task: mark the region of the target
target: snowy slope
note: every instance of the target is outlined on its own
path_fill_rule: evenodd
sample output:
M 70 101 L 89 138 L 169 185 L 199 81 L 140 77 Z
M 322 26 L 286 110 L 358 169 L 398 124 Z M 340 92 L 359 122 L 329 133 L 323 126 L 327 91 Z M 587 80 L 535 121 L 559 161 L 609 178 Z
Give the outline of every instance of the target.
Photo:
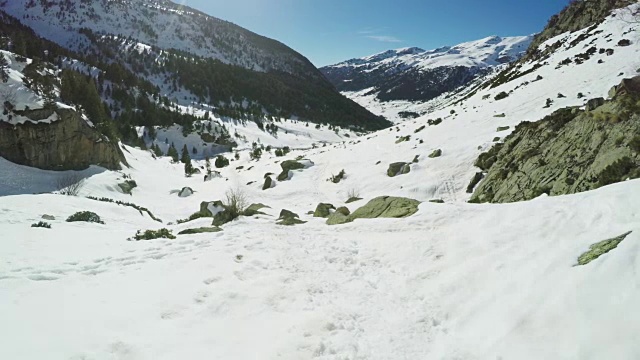
M 279 171 L 279 158 L 265 153 L 260 161 L 250 161 L 247 151 L 221 171 L 222 177 L 205 183 L 200 177 L 184 178 L 182 167 L 164 158 L 154 160 L 148 152 L 127 147 L 126 155 L 131 168 L 123 170 L 139 184 L 132 195 L 123 195 L 115 185 L 124 178 L 120 172 L 93 173 L 78 198 L 51 194 L 7 196 L 0 198 L 0 294 L 0 337 L 6 341 L 0 349 L 2 359 L 40 359 L 43 353 L 53 359 L 171 359 L 182 358 L 255 359 L 636 359 L 640 357 L 640 312 L 634 310 L 640 300 L 640 257 L 640 180 L 629 181 L 570 196 L 542 197 L 527 202 L 498 205 L 467 204 L 466 185 L 477 170 L 472 166 L 479 153 L 490 146 L 494 137 L 507 135 L 496 127 L 537 120 L 563 106 L 581 106 L 587 98 L 602 96 L 623 77 L 632 77 L 640 66 L 640 35 L 637 26 L 611 17 L 591 32 L 603 30 L 571 47 L 567 45 L 588 30 L 559 36 L 566 44 L 531 73 L 492 89 L 486 88 L 455 106 L 456 99 L 439 99 L 440 108 L 386 130 L 314 149 L 292 151 L 285 159 L 305 156 L 316 164 L 266 191 L 261 190 L 264 173 Z M 241 187 L 251 202 L 268 204 L 267 214 L 233 221 L 221 233 L 179 236 L 177 240 L 125 241 L 138 230 L 166 227 L 175 231 L 210 224 L 210 218 L 171 226 L 199 209 L 200 201 L 222 199 L 227 188 Z M 353 210 L 377 195 L 407 196 L 424 202 L 415 216 L 403 219 L 360 220 L 333 228 L 306 214 L 322 201 L 342 206 L 352 190 L 366 200 L 346 205 Z M 575 266 L 577 258 L 593 243 L 633 231 L 619 247 L 586 266 Z M 132 202 L 149 209 L 165 223 L 161 224 L 133 209 L 82 198 L 88 195 Z M 563 59 L 582 53 L 591 46 L 616 49 L 614 55 L 598 54 L 587 61 L 555 68 Z M 63 222 L 68 215 L 81 210 L 93 210 L 103 217 L 105 225 Z M 410 161 L 416 154 L 420 158 L 407 175 L 390 178 L 385 174 L 389 162 Z M 308 223 L 291 227 L 275 226 L 275 220 L 283 207 L 297 213 Z M 44 213 L 57 216 L 50 230 L 30 228 Z M 195 195 L 183 199 L 171 192 L 184 186 L 193 187 Z M 337 185 L 326 180 L 344 168 L 347 177 Z M 36 171 L 39 181 L 58 175 L 50 172 Z M 494 96 L 501 91 L 512 92 L 507 99 L 495 101 Z M 17 170 L 0 162 L 1 176 Z M 631 47 L 615 46 L 621 38 L 631 39 Z M 435 148 L 444 151 L 441 158 L 427 158 Z M 438 126 L 428 126 L 428 119 L 444 118 Z M 412 139 L 396 144 L 397 137 L 408 135 Z M 438 198 L 445 199 L 445 205 L 426 202 Z M 547 98 L 555 100 L 549 108 L 543 107 Z M 577 92 L 588 96 L 578 100 Z
M 165 0 L 138 0 L 98 1 L 68 0 L 57 2 L 51 2 L 23 0 L 2 1 L 0 8 L 35 30 L 38 34 L 63 46 L 76 50 L 82 50 L 88 46 L 87 38 L 82 33 L 81 29 L 87 29 L 99 34 L 113 34 L 135 39 L 144 44 L 151 45 L 164 49 L 180 50 L 200 56 L 218 59 L 225 63 L 237 65 L 257 71 L 279 70 L 296 74 L 303 67 L 308 71 L 315 70 L 306 58 L 280 43 L 260 36 L 231 23 L 207 15 L 184 5 Z

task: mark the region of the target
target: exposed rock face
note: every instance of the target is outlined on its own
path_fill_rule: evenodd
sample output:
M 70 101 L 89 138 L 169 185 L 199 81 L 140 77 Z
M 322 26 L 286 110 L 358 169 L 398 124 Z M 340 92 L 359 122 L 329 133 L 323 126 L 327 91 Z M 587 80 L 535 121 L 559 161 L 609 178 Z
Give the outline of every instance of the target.
M 640 107 L 639 96 L 627 95 L 605 103 L 592 111 L 583 111 L 569 108 L 560 110 L 535 123 L 521 123 L 505 142 L 479 157 L 476 165 L 488 171 L 487 175 L 476 189 L 470 201 L 500 203 L 526 200 L 534 198 L 542 194 L 557 195 L 576 193 L 593 189 L 630 178 L 640 177 Z
M 530 46 L 526 56 L 522 58 L 523 61 L 528 60 L 535 55 L 540 44 L 553 37 L 569 31 L 571 32 L 579 30 L 602 21 L 610 14 L 612 10 L 626 6 L 634 2 L 631 0 L 591 0 L 589 1 L 574 1 L 558 14 L 552 16 L 544 30 L 536 36 Z
M 20 114 L 36 121 L 15 125 L 0 121 L 0 156 L 15 163 L 47 170 L 80 170 L 85 169 L 92 165 L 98 165 L 111 170 L 121 169 L 121 163 L 127 165 L 123 154 L 118 145 L 110 141 L 82 119 L 79 113 L 69 109 L 57 109 L 53 110 L 37 110 L 27 111 Z M 55 111 L 59 119 L 50 123 L 38 121 L 52 116 Z

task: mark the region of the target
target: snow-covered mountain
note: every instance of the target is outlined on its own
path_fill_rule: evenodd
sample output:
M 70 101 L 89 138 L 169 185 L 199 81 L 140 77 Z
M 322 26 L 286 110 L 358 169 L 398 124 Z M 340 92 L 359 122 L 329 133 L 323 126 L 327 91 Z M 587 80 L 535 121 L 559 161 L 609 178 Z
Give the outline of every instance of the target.
M 205 14 L 194 9 L 165 0 L 132 0 L 100 1 L 69 0 L 57 1 L 14 0 L 0 2 L 0 10 L 32 29 L 38 35 L 76 53 L 104 64 L 103 70 L 114 62 L 156 86 L 164 96 L 181 105 L 210 105 L 218 114 L 226 116 L 239 113 L 243 115 L 293 117 L 317 123 L 342 122 L 338 125 L 377 129 L 388 125 L 387 121 L 378 118 L 357 104 L 341 96 L 314 65 L 303 56 L 280 42 L 256 34 L 229 22 Z M 18 38 L 12 45 L 20 53 L 27 45 Z
M 381 101 L 397 100 L 426 101 L 473 81 L 478 76 L 489 72 L 495 67 L 519 59 L 526 51 L 534 36 L 506 37 L 491 36 L 480 40 L 463 43 L 455 46 L 428 50 L 413 47 L 387 51 L 366 57 L 348 60 L 344 62 L 321 68 L 326 77 L 342 92 L 355 92 L 365 90 L 370 94 L 374 94 Z
M 13 0 L 0 3 L 0 8 L 35 30 L 41 36 L 73 50 L 82 50 L 90 44 L 82 32 L 89 30 L 98 34 L 112 34 L 135 39 L 141 43 L 168 50 L 172 49 L 187 52 L 199 56 L 217 59 L 224 63 L 241 66 L 251 70 L 264 71 L 276 70 L 313 77 L 318 77 L 318 73 L 306 58 L 279 42 L 251 32 L 234 24 L 208 15 L 189 7 L 166 0 L 103 0 L 90 1 L 78 0 L 48 1 L 22 0 Z

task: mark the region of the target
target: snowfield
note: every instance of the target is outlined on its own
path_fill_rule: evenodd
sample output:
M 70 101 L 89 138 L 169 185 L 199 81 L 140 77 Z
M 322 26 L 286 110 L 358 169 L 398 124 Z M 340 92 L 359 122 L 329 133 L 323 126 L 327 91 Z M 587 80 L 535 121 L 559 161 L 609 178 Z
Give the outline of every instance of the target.
M 640 359 L 640 180 L 627 181 L 584 193 L 555 197 L 543 196 L 524 203 L 469 205 L 466 187 L 477 170 L 472 166 L 477 156 L 510 131 L 496 131 L 499 126 L 513 127 L 522 121 L 535 121 L 563 106 L 582 106 L 587 99 L 604 95 L 624 77 L 633 77 L 640 66 L 640 37 L 633 24 L 609 17 L 598 29 L 603 32 L 570 49 L 558 50 L 545 65 L 528 75 L 493 89 L 482 90 L 458 106 L 449 98 L 424 116 L 366 136 L 346 138 L 296 123 L 282 124 L 294 131 L 309 132 L 309 139 L 284 158 L 265 152 L 260 161 L 251 161 L 247 150 L 220 171 L 223 176 L 204 183 L 201 174 L 185 179 L 182 165 L 171 164 L 168 158 L 153 159 L 150 152 L 124 146 L 129 167 L 118 173 L 92 168 L 82 174 L 87 180 L 78 197 L 33 193 L 52 192 L 59 174 L 0 161 L 0 293 L 0 359 L 256 359 L 376 359 L 517 360 L 560 359 L 565 360 Z M 250 202 L 267 204 L 266 215 L 243 217 L 223 226 L 223 232 L 180 236 L 173 240 L 127 241 L 139 230 L 168 228 L 174 232 L 212 224 L 210 217 L 175 225 L 199 209 L 200 202 L 222 199 L 229 188 L 241 188 Z M 341 207 L 353 191 L 365 200 L 345 205 L 352 211 L 378 195 L 404 196 L 422 201 L 418 213 L 408 218 L 364 220 L 332 227 L 306 213 L 322 201 Z M 263 192 L 264 173 L 280 173 L 280 161 L 301 156 L 315 163 Z M 578 257 L 594 243 L 632 231 L 617 248 L 584 266 L 576 266 Z M 555 68 L 561 60 L 587 50 L 583 45 L 593 40 L 592 46 L 614 48 L 614 55 L 598 54 L 582 64 Z M 97 213 L 106 224 L 66 223 L 67 216 L 86 209 Z M 130 207 L 90 200 L 85 196 L 106 197 L 147 207 L 163 224 Z M 307 223 L 289 227 L 274 224 L 282 208 L 294 211 Z M 385 175 L 390 162 L 409 162 L 418 155 L 410 173 L 392 178 Z M 117 186 L 125 174 L 138 183 L 131 196 L 124 194 Z M 51 229 L 31 228 L 44 214 L 56 216 Z M 278 142 L 247 126 L 247 137 Z M 326 180 L 343 169 L 347 176 L 338 185 Z M 183 199 L 174 192 L 189 185 L 196 193 Z M 619 48 L 615 44 L 621 38 L 629 38 L 633 45 Z M 513 90 L 508 98 L 496 101 L 494 95 Z M 284 144 L 296 145 L 298 138 L 283 136 Z M 427 120 L 442 117 L 443 123 L 429 127 Z M 442 149 L 442 157 L 427 158 L 435 149 Z M 177 129 L 158 136 L 181 136 Z M 560 36 L 574 40 L 581 32 Z M 552 106 L 544 108 L 546 98 L 553 98 Z M 396 143 L 399 137 L 409 135 L 410 140 Z M 428 202 L 440 198 L 445 204 Z
M 439 204 L 423 203 L 418 214 L 406 219 L 361 220 L 334 228 L 324 224 L 324 219 L 302 216 L 308 223 L 293 227 L 274 225 L 281 206 L 303 214 L 317 197 L 340 203 L 323 179 L 312 180 L 319 171 L 317 165 L 264 192 L 248 187 L 249 197 L 272 206 L 267 215 L 241 219 L 225 226 L 223 233 L 179 236 L 177 240 L 125 241 L 139 229 L 165 227 L 131 208 L 60 195 L 26 195 L 5 197 L 0 200 L 0 225 L 3 235 L 0 269 L 0 332 L 5 344 L 0 349 L 1 359 L 35 359 L 46 353 L 48 359 L 174 359 L 178 358 L 265 359 L 497 359 L 603 359 L 634 359 L 640 356 L 640 312 L 633 311 L 639 300 L 640 202 L 639 181 L 630 181 L 587 193 L 506 205 Z M 139 161 L 131 173 L 139 185 L 132 197 L 111 189 L 114 173 L 93 175 L 83 192 L 138 202 L 167 222 L 195 211 L 199 200 L 219 198 L 227 185 L 223 178 L 206 183 L 181 177 L 179 168 L 130 148 Z M 634 231 L 618 248 L 587 266 L 575 267 L 577 257 L 591 244 L 630 231 Z M 66 216 L 86 208 L 99 213 L 106 225 L 63 222 Z M 31 229 L 43 213 L 56 216 L 52 229 Z M 168 190 L 193 184 L 196 195 L 182 199 Z M 168 226 L 176 232 L 185 228 L 210 225 L 210 219 L 201 219 L 187 224 Z M 308 190 L 317 185 L 320 195 Z M 286 195 L 276 193 L 286 187 Z

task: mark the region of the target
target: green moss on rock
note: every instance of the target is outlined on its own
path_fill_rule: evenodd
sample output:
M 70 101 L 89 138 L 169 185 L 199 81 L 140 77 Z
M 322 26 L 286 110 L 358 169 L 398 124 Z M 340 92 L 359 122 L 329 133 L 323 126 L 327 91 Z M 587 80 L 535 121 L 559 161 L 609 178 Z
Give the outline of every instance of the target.
M 411 168 L 409 163 L 402 162 L 397 162 L 389 165 L 389 167 L 387 171 L 387 175 L 390 177 L 394 177 L 398 175 L 401 175 L 409 173 Z
M 319 203 L 316 208 L 316 209 L 313 214 L 314 217 L 328 218 L 331 213 L 330 209 L 331 210 L 334 210 L 335 208 L 332 204 L 326 203 Z
M 202 233 L 213 233 L 222 231 L 222 229 L 218 227 L 200 227 L 198 228 L 187 229 L 179 232 L 178 235 L 201 234 Z
M 585 265 L 595 260 L 601 256 L 609 252 L 617 247 L 631 232 L 628 232 L 617 237 L 605 240 L 597 243 L 590 246 L 589 250 L 578 257 L 578 265 Z

